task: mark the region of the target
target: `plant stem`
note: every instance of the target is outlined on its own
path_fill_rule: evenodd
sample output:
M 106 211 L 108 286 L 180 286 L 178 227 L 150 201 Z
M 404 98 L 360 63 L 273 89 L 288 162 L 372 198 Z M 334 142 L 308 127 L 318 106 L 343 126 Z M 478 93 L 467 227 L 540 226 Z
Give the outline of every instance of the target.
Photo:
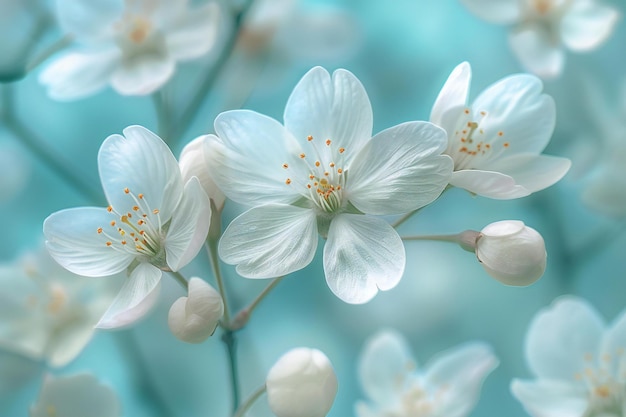
M 169 131 L 170 127 L 169 118 L 169 111 L 164 95 L 163 90 L 161 89 L 151 95 L 155 110 L 158 126 L 157 131 L 159 137 L 169 144 Z
M 281 282 L 284 277 L 283 275 L 282 277 L 278 277 L 272 280 L 272 282 L 264 288 L 261 292 L 248 306 L 243 309 L 236 315 L 234 319 L 230 324 L 230 328 L 233 330 L 238 330 L 246 325 L 252 313 L 263 299 Z
M 459 239 L 459 234 L 453 234 L 451 235 L 417 235 L 401 237 L 402 240 L 407 241 L 425 240 L 432 241 L 441 241 L 454 243 L 458 243 Z
M 227 295 L 221 272 L 217 247 L 219 241 L 210 237 L 207 240 L 206 245 L 214 277 L 215 277 L 219 292 L 224 305 L 224 315 L 222 320 L 226 327 L 229 327 L 230 323 L 230 312 Z
M 239 390 L 238 363 L 236 353 L 236 339 L 233 330 L 225 329 L 222 335 L 222 341 L 226 344 L 228 358 L 231 381 L 232 401 L 233 402 L 232 407 L 234 413 L 239 409 L 239 403 L 240 399 Z
M 407 213 L 390 225 L 394 228 L 396 228 L 398 227 L 420 210 L 418 209 Z
M 168 271 L 172 277 L 174 277 L 177 282 L 186 290 L 188 290 L 188 280 L 180 273 L 176 271 Z
M 253 404 L 262 394 L 266 392 L 266 388 L 265 384 L 264 384 L 252 393 L 248 399 L 235 411 L 234 417 L 243 417 L 248 410 Z
M 185 133 L 197 115 L 200 108 L 208 93 L 213 86 L 235 48 L 243 22 L 245 16 L 250 7 L 253 2 L 252 0 L 247 0 L 240 10 L 235 14 L 233 28 L 231 35 L 223 46 L 221 51 L 214 64 L 207 73 L 205 77 L 198 87 L 195 94 L 187 106 L 183 111 L 180 118 L 172 130 L 171 137 L 176 140 Z

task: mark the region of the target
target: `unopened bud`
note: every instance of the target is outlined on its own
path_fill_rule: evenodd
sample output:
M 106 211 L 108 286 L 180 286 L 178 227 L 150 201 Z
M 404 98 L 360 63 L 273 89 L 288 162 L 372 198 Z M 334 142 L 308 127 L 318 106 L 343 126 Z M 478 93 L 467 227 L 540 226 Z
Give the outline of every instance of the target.
M 216 290 L 202 279 L 194 277 L 190 279 L 188 286 L 188 297 L 181 297 L 174 302 L 169 310 L 168 321 L 169 328 L 176 337 L 181 340 L 190 343 L 199 343 L 205 340 L 214 333 L 220 319 L 224 312 L 224 307 L 222 299 Z
M 283 355 L 269 371 L 266 381 L 267 395 L 270 408 L 277 417 L 324 417 L 330 410 L 337 392 L 338 384 L 334 370 L 328 358 L 320 350 L 307 348 L 295 348 Z
M 212 179 L 209 174 L 205 157 L 205 150 L 204 141 L 207 136 L 201 136 L 188 143 L 182 150 L 179 160 L 179 164 L 182 175 L 185 182 L 189 180 L 192 176 L 196 176 L 199 180 L 205 192 L 214 205 L 217 210 L 221 212 L 224 206 L 225 200 L 225 196 Z

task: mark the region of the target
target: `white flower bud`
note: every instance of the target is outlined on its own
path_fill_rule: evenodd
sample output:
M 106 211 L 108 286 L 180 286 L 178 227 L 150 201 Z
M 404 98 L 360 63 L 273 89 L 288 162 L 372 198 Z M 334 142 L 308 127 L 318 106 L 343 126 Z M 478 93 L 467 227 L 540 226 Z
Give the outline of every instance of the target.
M 225 197 L 221 190 L 219 189 L 210 176 L 206 165 L 204 141 L 207 135 L 196 138 L 185 146 L 182 151 L 179 160 L 179 164 L 182 175 L 185 182 L 189 180 L 192 176 L 196 176 L 199 180 L 207 196 L 213 201 L 215 207 L 219 212 L 223 209 L 225 201 Z
M 491 223 L 482 230 L 476 242 L 476 255 L 485 269 L 492 277 L 505 284 L 516 286 L 526 286 L 536 281 L 543 275 L 546 265 L 546 252 L 543 237 L 535 230 L 527 226 L 521 221 L 507 220 Z
M 324 417 L 330 410 L 337 392 L 338 384 L 334 370 L 328 358 L 320 350 L 307 348 L 295 348 L 283 355 L 270 370 L 266 380 L 266 384 L 269 406 L 277 417 Z
M 181 297 L 174 302 L 169 310 L 168 321 L 169 328 L 176 337 L 181 340 L 190 343 L 199 343 L 205 340 L 213 334 L 218 323 L 224 312 L 223 300 L 216 290 L 202 279 L 194 277 L 190 279 L 188 286 L 188 297 Z

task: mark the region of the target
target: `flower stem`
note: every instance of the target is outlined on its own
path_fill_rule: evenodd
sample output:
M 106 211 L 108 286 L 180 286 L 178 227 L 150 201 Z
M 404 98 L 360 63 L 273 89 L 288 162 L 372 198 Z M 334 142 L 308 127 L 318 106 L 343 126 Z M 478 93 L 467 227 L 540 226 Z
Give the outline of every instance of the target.
M 10 131 L 38 158 L 44 163 L 60 177 L 93 202 L 105 205 L 101 194 L 94 191 L 94 187 L 92 183 L 84 180 L 85 176 L 75 174 L 76 171 L 69 162 L 65 160 L 44 144 L 42 140 L 16 117 L 13 106 L 14 102 L 11 86 L 3 86 L 2 93 L 2 113 L 0 117 L 4 122 L 6 128 Z
M 265 384 L 264 384 L 252 393 L 240 407 L 234 413 L 233 417 L 243 417 L 248 410 L 261 395 L 266 392 L 266 388 Z
M 180 273 L 176 271 L 168 271 L 172 277 L 174 277 L 177 282 L 186 290 L 188 290 L 188 280 Z
M 222 70 L 225 66 L 234 49 L 246 14 L 253 2 L 252 0 L 247 0 L 241 8 L 235 13 L 234 20 L 233 29 L 231 34 L 223 46 L 221 51 L 214 64 L 208 72 L 198 87 L 195 94 L 187 106 L 183 111 L 180 118 L 172 130 L 171 135 L 172 138 L 178 138 L 183 135 L 190 126 L 197 114 L 208 93 L 213 86 Z
M 402 240 L 407 241 L 425 240 L 432 241 L 441 241 L 454 243 L 458 243 L 459 239 L 459 234 L 453 234 L 451 235 L 419 235 L 407 236 L 401 237 Z
M 237 411 L 239 407 L 240 396 L 239 393 L 239 384 L 238 363 L 236 353 L 236 338 L 233 330 L 225 329 L 221 338 L 225 345 L 226 345 L 228 358 L 231 381 L 232 401 L 233 402 L 232 406 L 233 412 Z
M 394 228 L 396 228 L 398 227 L 420 210 L 418 209 L 407 213 L 390 225 Z
M 238 330 L 246 325 L 252 313 L 263 299 L 281 282 L 284 276 L 273 279 L 271 283 L 264 288 L 259 294 L 248 306 L 243 309 L 235 316 L 233 320 L 230 324 L 230 328 L 233 330 Z
M 155 110 L 158 126 L 157 130 L 159 137 L 169 144 L 168 139 L 169 141 L 170 120 L 169 119 L 169 107 L 167 104 L 163 90 L 163 88 L 151 95 Z
M 227 295 L 220 268 L 219 263 L 219 258 L 217 248 L 217 240 L 208 239 L 206 243 L 207 250 L 210 260 L 211 265 L 213 272 L 218 288 L 219 293 L 222 298 L 224 306 L 224 312 L 223 321 L 228 328 L 230 321 L 230 312 Z

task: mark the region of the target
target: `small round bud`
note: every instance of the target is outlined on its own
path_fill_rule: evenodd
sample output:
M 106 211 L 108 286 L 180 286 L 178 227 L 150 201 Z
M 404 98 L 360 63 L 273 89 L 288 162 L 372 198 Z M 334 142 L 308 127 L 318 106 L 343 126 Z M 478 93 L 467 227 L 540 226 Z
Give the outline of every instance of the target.
M 212 179 L 209 174 L 205 157 L 205 149 L 204 142 L 207 135 L 196 138 L 185 146 L 182 151 L 179 160 L 179 164 L 182 175 L 185 182 L 189 180 L 192 176 L 196 176 L 199 180 L 206 194 L 213 203 L 218 212 L 223 209 L 225 201 L 225 196 Z
M 266 382 L 268 401 L 271 409 L 277 417 L 324 417 L 330 410 L 337 392 L 338 384 L 334 370 L 328 358 L 320 350 L 307 348 L 297 348 L 291 350 L 282 356 L 269 371 Z
M 220 319 L 224 312 L 224 305 L 221 297 L 213 287 L 201 279 L 195 277 L 190 279 L 188 286 L 188 297 L 181 297 L 174 302 L 169 310 L 168 319 L 169 328 L 176 337 L 181 340 L 190 343 L 199 343 L 205 340 L 214 333 Z
M 520 286 L 530 285 L 542 276 L 546 267 L 546 253 L 544 240 L 536 230 L 526 226 L 522 221 L 507 220 L 492 223 L 482 229 L 476 243 L 476 256 L 488 273 L 494 278 L 507 285 Z

